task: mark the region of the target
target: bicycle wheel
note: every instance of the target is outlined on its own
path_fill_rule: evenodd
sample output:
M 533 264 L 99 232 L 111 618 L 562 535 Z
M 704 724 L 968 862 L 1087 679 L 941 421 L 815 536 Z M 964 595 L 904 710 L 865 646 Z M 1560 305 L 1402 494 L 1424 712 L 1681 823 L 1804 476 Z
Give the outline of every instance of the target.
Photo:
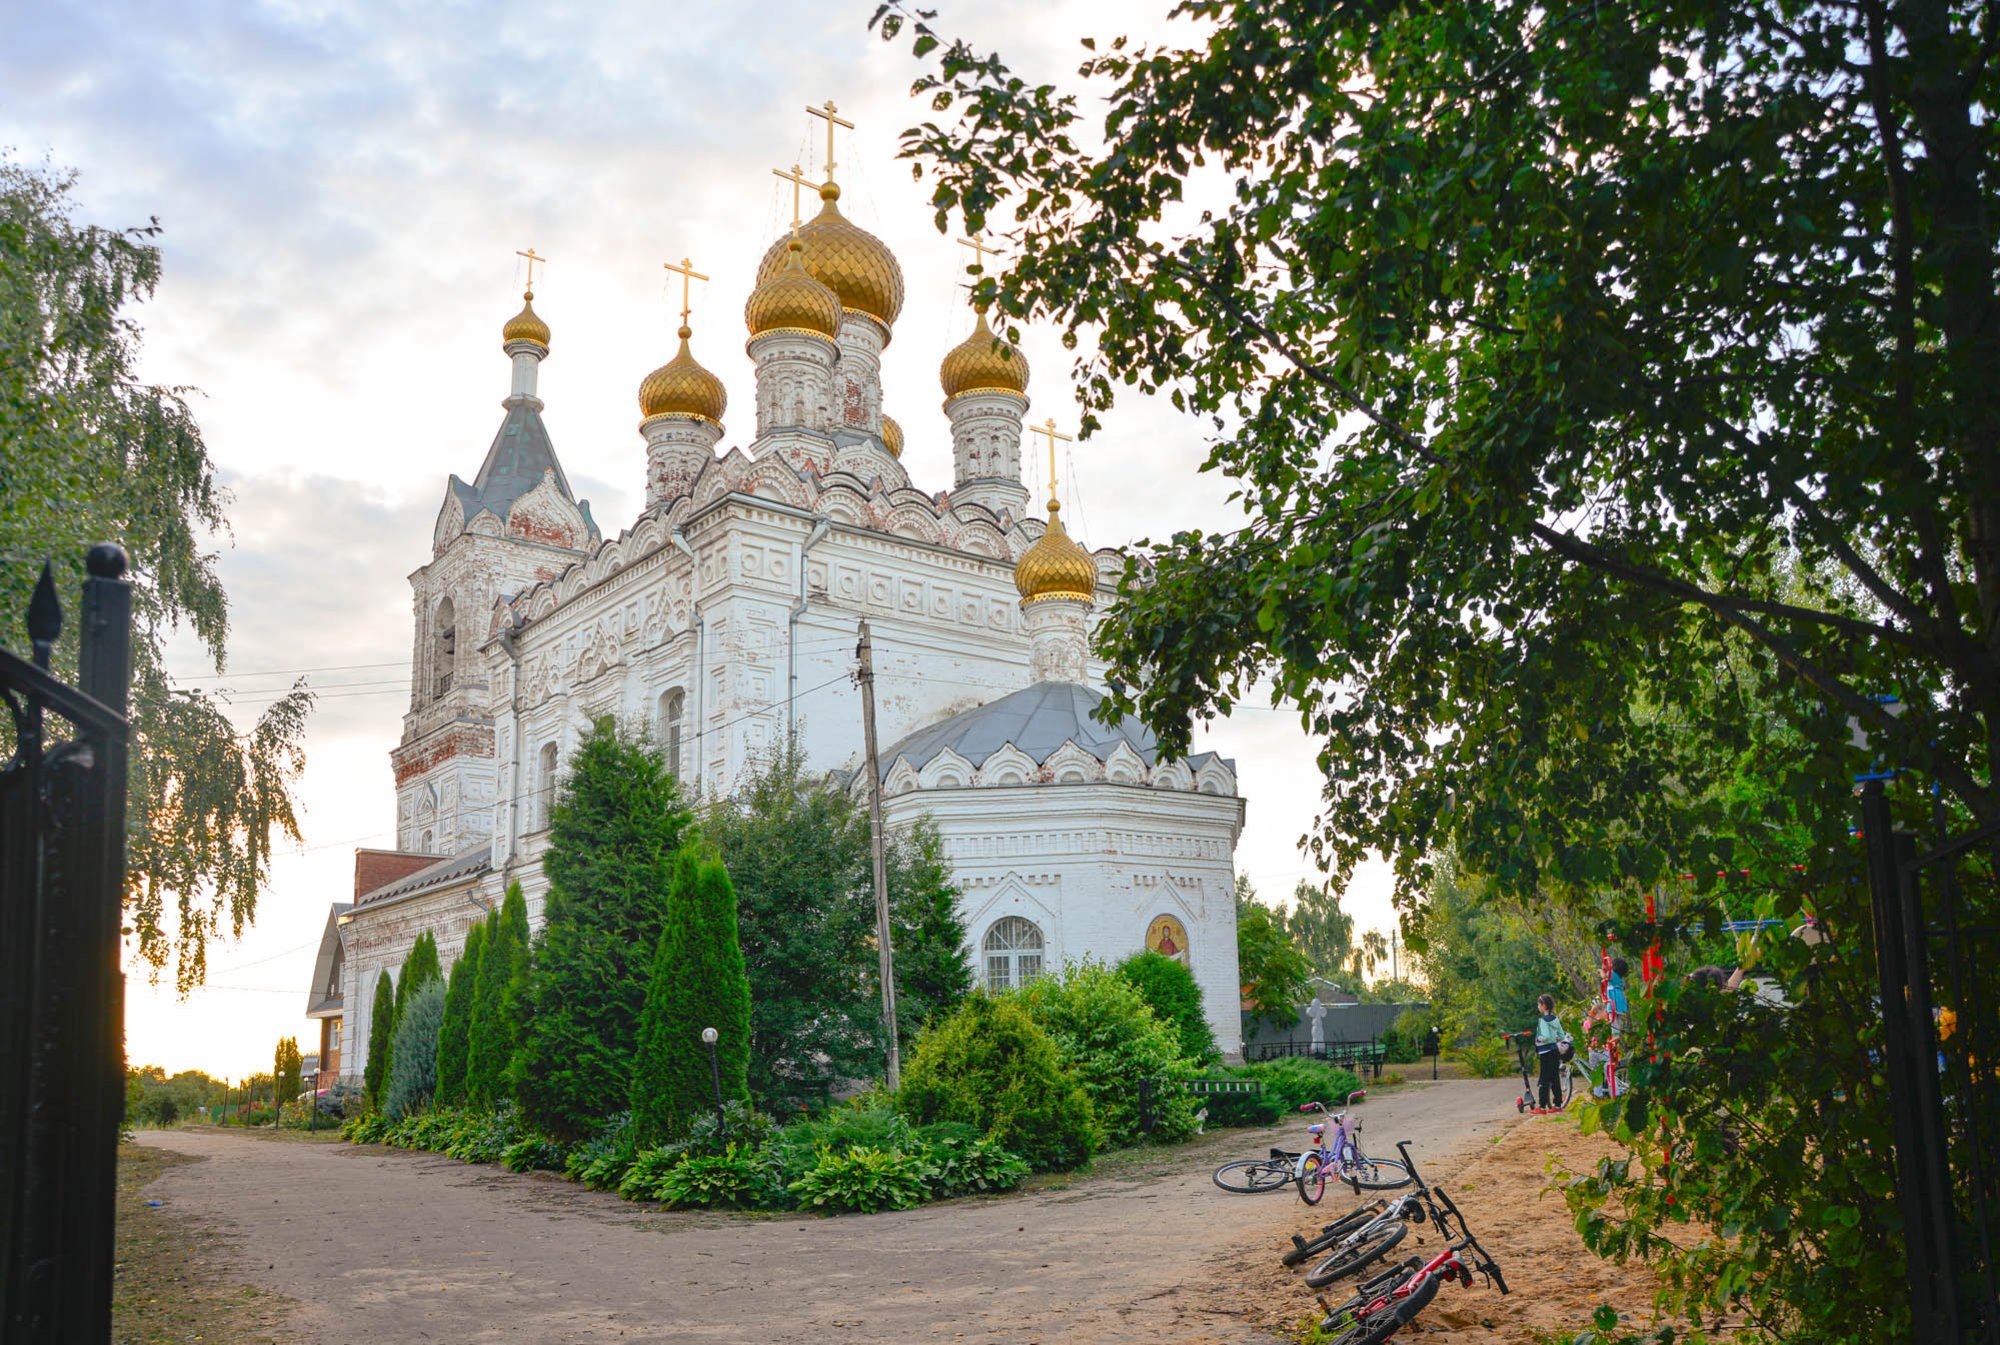
M 1437 1295 L 1441 1282 L 1436 1274 L 1426 1275 L 1406 1298 L 1391 1301 L 1380 1310 L 1352 1323 L 1328 1340 L 1326 1345 L 1380 1345 L 1412 1322 L 1415 1318 Z
M 1220 1166 L 1213 1174 L 1213 1182 L 1223 1190 L 1235 1193 L 1258 1193 L 1278 1190 L 1292 1184 L 1292 1165 L 1266 1159 L 1238 1161 Z
M 1301 1159 L 1296 1178 L 1297 1189 L 1303 1202 L 1310 1206 L 1317 1205 L 1324 1197 L 1329 1162 L 1328 1158 L 1316 1153 L 1308 1153 Z
M 1281 1259 L 1286 1266 L 1296 1266 L 1331 1247 L 1381 1213 L 1385 1207 L 1385 1202 L 1377 1201 L 1359 1208 L 1323 1227 L 1320 1234 L 1310 1239 L 1293 1236 L 1293 1246 L 1284 1253 Z
M 1318 1288 L 1357 1273 L 1381 1258 L 1397 1246 L 1407 1234 L 1407 1226 L 1399 1220 L 1382 1223 L 1336 1249 L 1306 1273 L 1304 1280 L 1309 1287 Z
M 1357 1190 L 1390 1190 L 1409 1185 L 1413 1180 L 1413 1172 L 1399 1160 L 1375 1159 L 1365 1156 L 1357 1143 L 1350 1146 L 1344 1157 L 1340 1179 L 1346 1181 Z

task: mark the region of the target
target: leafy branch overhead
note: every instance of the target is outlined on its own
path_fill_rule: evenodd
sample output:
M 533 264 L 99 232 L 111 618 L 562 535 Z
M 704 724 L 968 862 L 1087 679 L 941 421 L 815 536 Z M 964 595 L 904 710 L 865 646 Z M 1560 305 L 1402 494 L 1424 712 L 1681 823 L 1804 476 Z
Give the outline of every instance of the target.
M 204 981 L 210 941 L 243 932 L 269 879 L 273 843 L 301 839 L 292 790 L 304 763 L 304 727 L 314 697 L 301 684 L 265 708 L 247 732 L 239 734 L 221 699 L 175 686 L 164 670 L 164 641 L 178 626 L 190 629 L 221 672 L 228 629 L 227 600 L 204 539 L 227 531 L 227 500 L 186 400 L 190 390 L 146 385 L 136 375 L 140 329 L 125 310 L 151 296 L 161 276 L 157 223 L 121 232 L 76 224 L 70 214 L 71 177 L 0 162 L 0 645 L 23 642 L 19 619 L 45 558 L 57 565 L 64 592 L 75 593 L 89 545 L 115 539 L 131 555 L 135 613 L 133 719 L 127 909 L 136 950 L 157 976 L 169 965 L 182 993 Z M 76 647 L 73 623 L 57 659 L 73 671 Z
M 1089 429 L 1122 388 L 1162 393 L 1216 427 L 1209 467 L 1236 479 L 1248 522 L 1233 533 L 1184 532 L 1137 549 L 1104 641 L 1119 711 L 1138 714 L 1183 751 L 1194 719 L 1225 712 L 1266 676 L 1325 745 L 1326 809 L 1318 844 L 1338 872 L 1372 848 L 1394 853 L 1409 897 L 1441 842 L 1522 892 L 1544 881 L 1599 883 L 1728 865 L 1727 847 L 1682 806 L 1711 767 L 1684 750 L 1692 713 L 1722 742 L 1751 738 L 1756 715 L 1776 714 L 1826 789 L 1867 763 L 1845 747 L 1851 718 L 1870 735 L 1869 753 L 1936 780 L 1959 815 L 2000 818 L 2000 298 L 1995 293 L 1994 187 L 1983 110 L 1995 101 L 1990 26 L 1970 4 L 1607 7 L 1582 3 L 1396 7 L 1203 1 L 1180 6 L 1191 44 L 1090 43 L 1072 79 L 1021 75 L 897 2 L 876 11 L 884 38 L 911 41 L 933 118 L 905 132 L 904 151 L 932 179 L 939 218 L 1008 234 L 1015 265 L 995 288 L 1003 313 L 1056 324 L 1072 347 Z M 1733 695 L 1739 673 L 1774 693 Z

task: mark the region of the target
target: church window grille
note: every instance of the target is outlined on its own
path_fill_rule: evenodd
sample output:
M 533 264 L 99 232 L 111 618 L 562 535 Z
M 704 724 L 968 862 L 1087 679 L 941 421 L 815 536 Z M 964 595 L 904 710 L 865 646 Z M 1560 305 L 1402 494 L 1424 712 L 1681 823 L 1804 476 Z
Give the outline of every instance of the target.
M 683 689 L 675 688 L 663 693 L 659 703 L 659 738 L 667 768 L 678 780 L 683 774 L 683 743 L 685 712 L 685 695 Z
M 432 678 L 432 700 L 442 699 L 451 689 L 455 664 L 455 609 L 449 597 L 441 600 L 436 610 L 433 626 L 434 632 Z
M 1032 922 L 1020 916 L 1008 916 L 996 922 L 987 932 L 982 942 L 985 986 L 989 992 L 999 992 L 1019 987 L 1041 975 L 1045 945 L 1042 931 Z
M 539 769 L 537 787 L 536 815 L 538 820 L 538 829 L 546 829 L 550 824 L 557 783 L 558 757 L 558 747 L 555 742 L 543 744 L 539 754 Z

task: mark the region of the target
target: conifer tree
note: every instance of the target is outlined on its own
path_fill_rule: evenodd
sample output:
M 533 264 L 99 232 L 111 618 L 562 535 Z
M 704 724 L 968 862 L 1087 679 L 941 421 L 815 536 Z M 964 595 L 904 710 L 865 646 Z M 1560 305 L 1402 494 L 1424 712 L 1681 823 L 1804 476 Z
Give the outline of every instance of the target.
M 393 979 L 386 967 L 379 972 L 371 1010 L 366 1059 L 363 1077 L 365 1102 L 371 1110 L 379 1106 L 387 1078 L 395 1023 L 395 1005 Z
M 627 1104 L 638 1025 L 676 853 L 690 817 L 660 754 L 645 741 L 626 737 L 605 717 L 583 738 L 552 811 L 550 845 L 543 862 L 550 883 L 543 926 L 535 946 L 530 1021 L 520 1057 L 517 1094 L 532 1125 L 562 1140 L 578 1137 Z
M 718 858 L 689 844 L 677 857 L 640 1023 L 630 1094 L 635 1134 L 641 1146 L 655 1144 L 684 1130 L 689 1120 L 714 1106 L 716 1084 L 702 1032 L 711 1027 L 717 1031 L 716 1060 L 723 1099 L 748 1101 L 750 991 L 737 929 L 737 903 L 727 870 Z
M 891 835 L 887 853 L 893 937 L 899 1037 L 910 1043 L 921 1028 L 951 1012 L 972 989 L 973 971 L 965 951 L 966 929 L 958 907 L 959 897 L 937 828 L 928 817 L 920 817 L 909 829 Z
M 495 909 L 483 921 L 484 937 L 478 976 L 470 993 L 472 1007 L 469 1020 L 464 1093 L 467 1105 L 489 1109 L 504 1097 L 504 1077 L 511 1046 L 505 1003 L 513 956 L 510 931 L 505 926 L 501 910 Z
M 276 1104 L 281 1109 L 296 1099 L 301 1091 L 301 1080 L 303 1060 L 295 1037 L 287 1037 L 278 1042 L 274 1058 L 274 1072 Z
M 395 1013 L 399 1023 L 411 997 L 425 984 L 442 978 L 441 962 L 434 935 L 428 929 L 418 935 L 406 957 L 396 988 Z
M 461 1106 L 465 1100 L 467 1063 L 474 1004 L 486 934 L 485 922 L 474 923 L 467 935 L 464 950 L 451 969 L 438 1040 L 436 1101 L 440 1107 Z
M 441 1024 L 446 989 L 440 980 L 433 978 L 422 983 L 410 997 L 398 1019 L 389 1075 L 384 1091 L 383 1111 L 392 1121 L 430 1106 L 435 1092 L 436 1041 Z

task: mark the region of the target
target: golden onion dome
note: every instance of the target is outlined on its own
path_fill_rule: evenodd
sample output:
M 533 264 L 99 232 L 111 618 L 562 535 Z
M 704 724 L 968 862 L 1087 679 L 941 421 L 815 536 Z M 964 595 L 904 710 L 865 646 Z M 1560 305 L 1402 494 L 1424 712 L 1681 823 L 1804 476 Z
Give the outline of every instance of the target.
M 884 447 L 892 457 L 900 459 L 904 446 L 904 432 L 897 421 L 885 414 L 882 419 L 882 439 Z
M 784 263 L 777 273 L 755 286 L 745 306 L 745 321 L 753 338 L 771 331 L 796 330 L 832 338 L 837 337 L 844 311 L 840 297 L 828 286 L 813 278 L 803 266 L 804 245 L 796 239 L 788 241 Z
M 550 343 L 551 331 L 548 325 L 532 308 L 533 291 L 529 289 L 524 292 L 524 305 L 521 311 L 503 325 L 503 345 L 517 341 L 533 342 L 546 348 Z
M 990 330 L 982 307 L 973 333 L 946 354 L 940 366 L 940 382 L 947 399 L 974 392 L 1002 391 L 1025 395 L 1030 371 L 1022 353 Z
M 1097 582 L 1096 564 L 1089 552 L 1068 536 L 1059 519 L 1059 505 L 1053 498 L 1048 505 L 1049 513 L 1047 530 L 1024 552 L 1016 567 L 1015 580 L 1024 603 L 1057 598 L 1093 601 Z
M 690 328 L 684 325 L 678 331 L 680 347 L 673 359 L 644 377 L 639 389 L 639 401 L 643 416 L 675 415 L 706 421 L 719 426 L 726 406 L 726 392 L 720 380 L 696 361 L 689 348 Z
M 809 275 L 833 291 L 844 308 L 861 312 L 891 327 L 904 303 L 904 281 L 899 263 L 884 242 L 847 220 L 836 207 L 841 192 L 836 184 L 828 183 L 821 187 L 822 213 L 797 227 L 796 236 L 803 249 L 803 265 Z M 790 237 L 774 242 L 761 261 L 757 274 L 759 286 L 779 275 L 785 267 Z

